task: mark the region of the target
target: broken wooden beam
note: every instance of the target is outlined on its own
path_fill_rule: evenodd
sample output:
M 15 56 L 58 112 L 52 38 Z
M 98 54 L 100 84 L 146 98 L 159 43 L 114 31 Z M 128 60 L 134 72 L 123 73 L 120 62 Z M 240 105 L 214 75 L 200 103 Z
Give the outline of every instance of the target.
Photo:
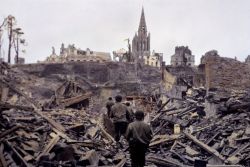
M 157 165 L 159 165 L 163 167 L 190 167 L 188 166 L 183 164 L 169 157 L 166 157 L 162 158 L 158 156 L 147 156 L 146 159 L 146 161 L 153 163 Z
M 0 161 L 2 162 L 0 162 L 3 167 L 8 167 L 8 165 L 5 159 L 4 154 L 4 146 L 5 145 L 1 144 L 0 149 Z
M 194 142 L 196 144 L 205 150 L 209 153 L 215 156 L 220 159 L 220 160 L 225 161 L 225 158 L 216 150 L 211 147 L 210 147 L 204 143 L 200 141 L 194 136 L 186 132 L 183 132 L 187 138 L 188 138 Z
M 25 159 L 21 156 L 11 143 L 8 142 L 10 141 L 3 141 L 6 143 L 7 147 L 11 149 L 16 156 L 18 162 L 17 163 L 16 161 L 17 165 L 24 167 L 30 167 L 33 165 L 28 164 Z
M 238 154 L 242 151 L 246 149 L 250 144 L 250 143 L 247 143 L 245 144 L 241 147 L 239 148 L 230 155 L 230 156 L 234 156 Z
M 43 118 L 47 120 L 52 126 L 53 127 L 60 131 L 65 132 L 66 130 L 61 124 L 56 122 L 52 119 L 45 115 L 40 111 L 38 110 L 34 110 L 35 112 Z
M 168 99 L 160 108 L 157 112 L 157 113 L 162 111 L 163 108 L 169 103 L 171 99 Z
M 172 153 L 178 157 L 186 164 L 188 163 L 188 160 L 183 157 L 185 156 L 180 155 L 180 154 L 173 150 L 170 150 L 171 154 Z
M 116 165 L 114 166 L 117 167 L 123 167 L 124 166 L 126 162 L 126 158 L 124 158 Z
M 5 131 L 0 134 L 0 139 L 13 132 L 22 127 L 19 125 L 17 125 L 15 126 L 10 129 Z
M 54 136 L 46 146 L 42 152 L 43 153 L 41 153 L 36 157 L 36 161 L 37 161 L 44 155 L 50 152 L 51 150 L 59 140 L 60 138 L 58 134 L 54 135 Z
M 15 105 L 4 102 L 5 103 L 1 102 L 0 103 L 0 110 L 1 108 L 6 109 L 12 109 L 13 108 L 21 110 L 30 111 L 34 110 L 34 108 L 29 106 Z
M 112 136 L 104 129 L 102 125 L 101 126 L 99 122 L 97 125 L 98 125 L 101 131 L 106 138 L 112 143 L 116 143 L 116 142 Z
M 175 140 L 180 136 L 178 135 L 170 135 L 172 136 L 166 135 L 158 135 L 154 137 L 151 141 L 149 145 L 149 147 L 152 147 L 163 143 L 170 142 L 171 142 Z
M 207 146 L 208 145 L 220 134 L 222 133 L 219 131 L 216 133 L 215 134 L 215 135 L 211 137 L 211 138 L 206 141 Z
M 82 146 L 91 148 L 95 148 L 103 146 L 101 143 L 98 143 L 90 141 L 66 141 L 67 144 L 76 144 Z
M 93 94 L 90 92 L 89 92 L 85 93 L 85 94 L 74 97 L 69 98 L 61 100 L 59 103 L 60 103 L 59 106 L 63 107 L 67 107 L 73 104 L 78 103 L 89 98 L 91 98 L 89 97 Z

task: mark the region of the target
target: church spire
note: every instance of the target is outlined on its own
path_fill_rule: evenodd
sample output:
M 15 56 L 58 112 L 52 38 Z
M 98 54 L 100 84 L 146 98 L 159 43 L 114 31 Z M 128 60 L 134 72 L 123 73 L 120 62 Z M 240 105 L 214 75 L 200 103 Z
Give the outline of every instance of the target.
M 146 24 L 144 12 L 144 8 L 142 6 L 142 9 L 140 21 L 138 32 L 139 33 L 141 33 L 146 34 L 147 33 L 147 29 Z

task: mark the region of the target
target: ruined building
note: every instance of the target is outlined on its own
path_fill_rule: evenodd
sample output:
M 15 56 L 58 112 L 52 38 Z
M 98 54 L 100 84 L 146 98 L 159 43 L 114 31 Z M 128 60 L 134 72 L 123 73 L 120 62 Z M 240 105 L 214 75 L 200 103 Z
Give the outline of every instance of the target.
M 64 44 L 62 44 L 60 50 L 60 55 L 58 56 L 55 52 L 55 50 L 53 46 L 52 49 L 52 54 L 46 59 L 45 63 L 53 63 L 76 62 L 90 61 L 99 62 L 104 62 L 111 61 L 111 58 L 110 53 L 104 52 L 99 52 L 93 51 L 88 48 L 86 50 L 78 49 L 74 45 L 68 45 L 67 49 L 66 47 L 65 49 Z
M 194 66 L 194 56 L 191 51 L 188 47 L 182 46 L 178 47 L 178 45 L 175 49 L 175 54 L 171 56 L 171 65 L 174 66 Z
M 245 59 L 245 63 L 250 64 L 250 55 L 247 55 L 249 56 Z
M 201 64 L 204 64 L 205 78 L 206 83 L 205 87 L 209 89 L 216 88 L 220 90 L 225 89 L 226 89 L 230 91 L 233 90 L 250 90 L 250 67 L 247 63 L 243 63 L 239 61 L 232 58 L 225 57 L 221 57 L 218 53 L 217 51 L 213 50 L 208 52 L 201 58 Z
M 151 53 L 150 48 L 150 33 L 147 32 L 146 19 L 145 21 L 144 9 L 142 8 L 141 16 L 139 26 L 138 31 L 135 35 L 132 41 L 132 54 L 136 62 L 141 63 L 139 64 L 144 64 L 157 67 L 161 67 L 161 64 L 163 60 L 163 54 L 161 53 L 154 53 L 156 52 Z

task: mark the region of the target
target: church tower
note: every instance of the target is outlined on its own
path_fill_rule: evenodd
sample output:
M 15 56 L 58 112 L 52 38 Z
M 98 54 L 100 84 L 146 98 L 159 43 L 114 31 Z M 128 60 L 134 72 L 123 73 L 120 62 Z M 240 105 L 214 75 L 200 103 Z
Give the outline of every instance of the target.
M 145 17 L 144 13 L 144 9 L 142 8 L 141 16 L 139 26 L 138 31 L 135 35 L 132 41 L 132 53 L 136 61 L 144 63 L 144 58 L 148 56 L 150 56 L 150 33 L 147 33 L 147 29 Z

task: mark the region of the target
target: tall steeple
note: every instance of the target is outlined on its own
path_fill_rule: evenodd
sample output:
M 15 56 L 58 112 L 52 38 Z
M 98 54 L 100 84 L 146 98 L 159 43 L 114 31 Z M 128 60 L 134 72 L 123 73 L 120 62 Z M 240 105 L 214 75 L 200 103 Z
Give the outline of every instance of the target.
M 138 31 L 138 33 L 146 34 L 147 33 L 147 29 L 146 24 L 144 12 L 144 8 L 142 7 L 141 15 Z
M 146 57 L 150 55 L 150 35 L 147 31 L 146 23 L 145 18 L 144 12 L 144 8 L 142 7 L 141 15 L 140 20 L 138 31 L 135 35 L 132 41 L 132 53 L 135 59 L 141 63 L 144 63 L 144 57 Z

